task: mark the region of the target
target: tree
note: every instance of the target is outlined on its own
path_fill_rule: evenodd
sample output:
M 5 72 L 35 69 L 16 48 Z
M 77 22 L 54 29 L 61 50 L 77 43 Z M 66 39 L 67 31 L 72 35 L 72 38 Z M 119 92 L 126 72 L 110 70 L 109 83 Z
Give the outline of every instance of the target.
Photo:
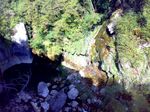
M 16 22 L 13 23 L 20 21 L 23 21 L 32 27 L 32 33 L 33 39 L 31 39 L 31 46 L 37 54 L 45 54 L 51 58 L 55 56 L 56 55 L 58 55 L 64 51 L 72 53 L 81 54 L 84 41 L 89 32 L 93 30 L 92 29 L 93 25 L 97 23 L 99 19 L 99 15 L 93 12 L 93 8 L 90 0 L 42 0 L 44 1 L 38 0 L 33 0 L 35 1 L 28 0 L 24 1 L 18 0 L 17 2 L 13 2 L 11 6 L 16 16 L 15 16 L 11 19 Z

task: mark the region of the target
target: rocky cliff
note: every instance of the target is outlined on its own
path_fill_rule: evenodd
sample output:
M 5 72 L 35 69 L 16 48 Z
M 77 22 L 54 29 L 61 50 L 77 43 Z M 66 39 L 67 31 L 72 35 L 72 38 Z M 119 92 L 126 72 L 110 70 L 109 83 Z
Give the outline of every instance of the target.
M 4 71 L 14 65 L 24 63 L 32 63 L 32 58 L 30 49 L 28 45 L 28 40 L 27 33 L 25 27 L 23 23 L 18 23 L 20 24 L 17 24 L 13 30 L 14 34 L 15 35 L 11 36 L 11 40 L 7 40 L 2 37 L 0 39 L 0 69 L 2 75 Z

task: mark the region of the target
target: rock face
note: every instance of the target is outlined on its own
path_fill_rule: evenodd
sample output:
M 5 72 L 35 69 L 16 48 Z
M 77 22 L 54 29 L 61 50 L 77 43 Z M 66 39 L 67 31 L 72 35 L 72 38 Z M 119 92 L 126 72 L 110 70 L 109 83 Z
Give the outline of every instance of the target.
M 13 30 L 14 30 L 14 34 L 15 35 L 11 36 L 11 41 L 5 39 L 1 37 L 0 40 L 0 71 L 2 75 L 4 71 L 14 65 L 24 63 L 32 63 L 32 58 L 30 50 L 28 44 L 28 39 L 25 27 L 23 23 L 18 23 L 20 24 L 17 24 Z
M 49 95 L 49 90 L 47 84 L 44 82 L 40 82 L 38 85 L 38 95 L 43 97 L 47 97 L 48 93 Z

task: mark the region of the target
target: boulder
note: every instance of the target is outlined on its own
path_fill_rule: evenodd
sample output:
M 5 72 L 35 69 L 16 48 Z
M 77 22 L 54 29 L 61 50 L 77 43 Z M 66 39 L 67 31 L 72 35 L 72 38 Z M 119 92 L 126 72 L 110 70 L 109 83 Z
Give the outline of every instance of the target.
M 47 97 L 49 93 L 49 90 L 47 84 L 44 82 L 40 82 L 38 85 L 37 92 L 38 90 L 38 95 L 43 97 Z
M 49 102 L 50 106 L 50 110 L 53 112 L 59 112 L 65 104 L 67 99 L 67 95 L 62 91 L 58 92 L 58 93 L 55 97 L 50 99 Z
M 79 91 L 75 88 L 73 88 L 69 90 L 67 94 L 68 94 L 68 98 L 73 100 L 77 98 L 76 97 L 79 95 Z

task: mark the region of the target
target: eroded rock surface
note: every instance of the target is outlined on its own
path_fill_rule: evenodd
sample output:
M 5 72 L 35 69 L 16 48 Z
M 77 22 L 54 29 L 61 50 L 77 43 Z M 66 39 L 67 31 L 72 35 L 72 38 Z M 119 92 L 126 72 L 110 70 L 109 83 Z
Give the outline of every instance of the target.
M 15 35 L 11 36 L 11 40 L 7 40 L 1 37 L 0 40 L 0 69 L 2 75 L 4 71 L 14 65 L 24 63 L 32 63 L 32 58 L 29 46 L 28 45 L 28 40 L 27 33 L 25 27 L 23 23 L 18 23 L 20 24 L 17 24 L 13 30 L 14 30 L 14 34 Z

